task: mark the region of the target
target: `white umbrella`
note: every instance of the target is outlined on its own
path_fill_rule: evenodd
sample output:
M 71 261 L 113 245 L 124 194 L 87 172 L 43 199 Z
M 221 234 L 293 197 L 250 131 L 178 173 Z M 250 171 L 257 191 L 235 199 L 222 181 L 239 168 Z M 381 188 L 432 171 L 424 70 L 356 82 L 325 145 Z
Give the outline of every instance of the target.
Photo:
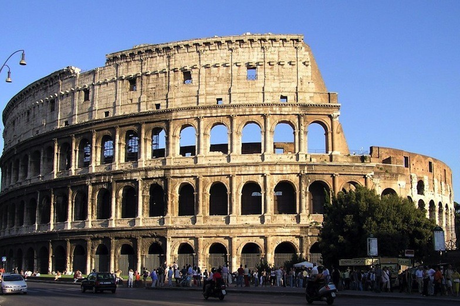
M 313 264 L 307 261 L 305 261 L 298 263 L 294 264 L 294 267 L 298 268 L 301 267 L 312 268 L 313 266 Z

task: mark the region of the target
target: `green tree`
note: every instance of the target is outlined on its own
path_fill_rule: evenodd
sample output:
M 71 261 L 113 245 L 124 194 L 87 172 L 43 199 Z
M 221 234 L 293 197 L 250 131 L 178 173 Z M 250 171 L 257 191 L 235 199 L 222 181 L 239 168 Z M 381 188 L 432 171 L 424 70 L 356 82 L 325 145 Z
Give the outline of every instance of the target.
M 433 250 L 432 239 L 432 231 L 436 224 L 425 216 L 425 212 L 417 209 L 413 203 L 396 195 L 379 196 L 375 192 L 364 187 L 358 186 L 355 191 L 340 192 L 326 204 L 323 225 L 319 237 L 319 241 L 324 263 L 330 265 L 337 265 L 340 259 L 367 257 L 367 238 L 372 236 L 378 239 L 378 249 L 380 257 L 397 257 L 403 255 L 405 249 L 413 249 L 415 253 L 415 259 L 419 260 L 430 254 Z

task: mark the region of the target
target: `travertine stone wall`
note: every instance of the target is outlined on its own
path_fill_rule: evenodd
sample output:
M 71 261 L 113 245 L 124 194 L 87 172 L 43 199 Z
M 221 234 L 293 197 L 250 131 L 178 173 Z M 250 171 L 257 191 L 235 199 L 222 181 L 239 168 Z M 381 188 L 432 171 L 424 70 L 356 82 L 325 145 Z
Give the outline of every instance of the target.
M 228 262 L 234 271 L 243 262 L 253 267 L 261 258 L 278 265 L 297 253 L 311 260 L 319 260 L 315 245 L 322 218 L 325 190 L 331 193 L 361 185 L 375 189 L 378 194 L 396 193 L 411 200 L 445 229 L 447 240 L 455 240 L 452 174 L 447 164 L 433 158 L 396 149 L 371 147 L 371 154 L 350 152 L 340 121 L 340 105 L 336 93 L 328 92 L 309 46 L 303 42 L 303 35 L 244 34 L 240 36 L 218 37 L 142 46 L 106 55 L 106 66 L 83 72 L 73 66 L 59 70 L 29 85 L 10 100 L 3 113 L 5 147 L 0 162 L 2 173 L 0 200 L 0 254 L 12 259 L 7 265 L 42 271 L 108 269 L 152 267 L 163 262 L 197 265 L 208 268 Z M 321 153 L 309 147 L 310 126 L 318 124 L 324 131 Z M 259 141 L 248 143 L 242 137 L 248 123 L 259 127 Z M 282 124 L 289 126 L 293 141 L 275 141 L 275 131 Z M 181 133 L 188 127 L 194 128 L 194 145 L 182 145 Z M 215 127 L 224 127 L 219 143 L 212 142 Z M 159 146 L 158 139 L 164 140 L 164 146 Z

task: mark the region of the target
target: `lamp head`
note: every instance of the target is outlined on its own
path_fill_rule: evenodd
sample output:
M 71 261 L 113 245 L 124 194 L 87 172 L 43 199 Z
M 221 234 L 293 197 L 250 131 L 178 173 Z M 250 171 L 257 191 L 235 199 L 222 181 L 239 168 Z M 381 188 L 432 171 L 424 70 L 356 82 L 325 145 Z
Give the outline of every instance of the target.
M 25 53 L 23 50 L 22 54 L 21 59 L 19 63 L 21 65 L 26 65 L 25 57 Z
M 7 65 L 3 65 L 8 68 L 7 77 L 5 81 L 8 83 L 11 83 L 12 82 L 11 75 L 10 67 Z

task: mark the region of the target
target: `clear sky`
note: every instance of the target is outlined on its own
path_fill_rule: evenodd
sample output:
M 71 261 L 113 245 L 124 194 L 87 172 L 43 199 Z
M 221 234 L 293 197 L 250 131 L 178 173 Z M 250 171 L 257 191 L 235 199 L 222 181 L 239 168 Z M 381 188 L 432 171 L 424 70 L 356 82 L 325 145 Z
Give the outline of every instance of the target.
M 18 0 L 12 1 L 0 0 L 0 62 L 4 61 L 12 52 L 25 48 L 27 66 L 19 66 L 20 54 L 13 56 L 7 64 L 11 67 L 13 84 L 3 82 L 7 75 L 7 68 L 0 73 L 0 110 L 18 92 L 32 82 L 66 66 L 75 66 L 85 71 L 104 66 L 106 54 L 128 49 L 139 44 L 153 44 L 216 36 L 239 35 L 245 33 L 302 34 L 313 52 L 329 92 L 338 92 L 341 105 L 341 120 L 350 150 L 358 152 L 374 145 L 395 148 L 430 156 L 446 163 L 453 170 L 455 201 L 460 202 L 460 79 L 460 1 L 427 1 L 423 0 L 367 1 L 349 0 L 345 1 L 235 0 L 230 1 L 204 0 L 187 1 L 51 0 Z

